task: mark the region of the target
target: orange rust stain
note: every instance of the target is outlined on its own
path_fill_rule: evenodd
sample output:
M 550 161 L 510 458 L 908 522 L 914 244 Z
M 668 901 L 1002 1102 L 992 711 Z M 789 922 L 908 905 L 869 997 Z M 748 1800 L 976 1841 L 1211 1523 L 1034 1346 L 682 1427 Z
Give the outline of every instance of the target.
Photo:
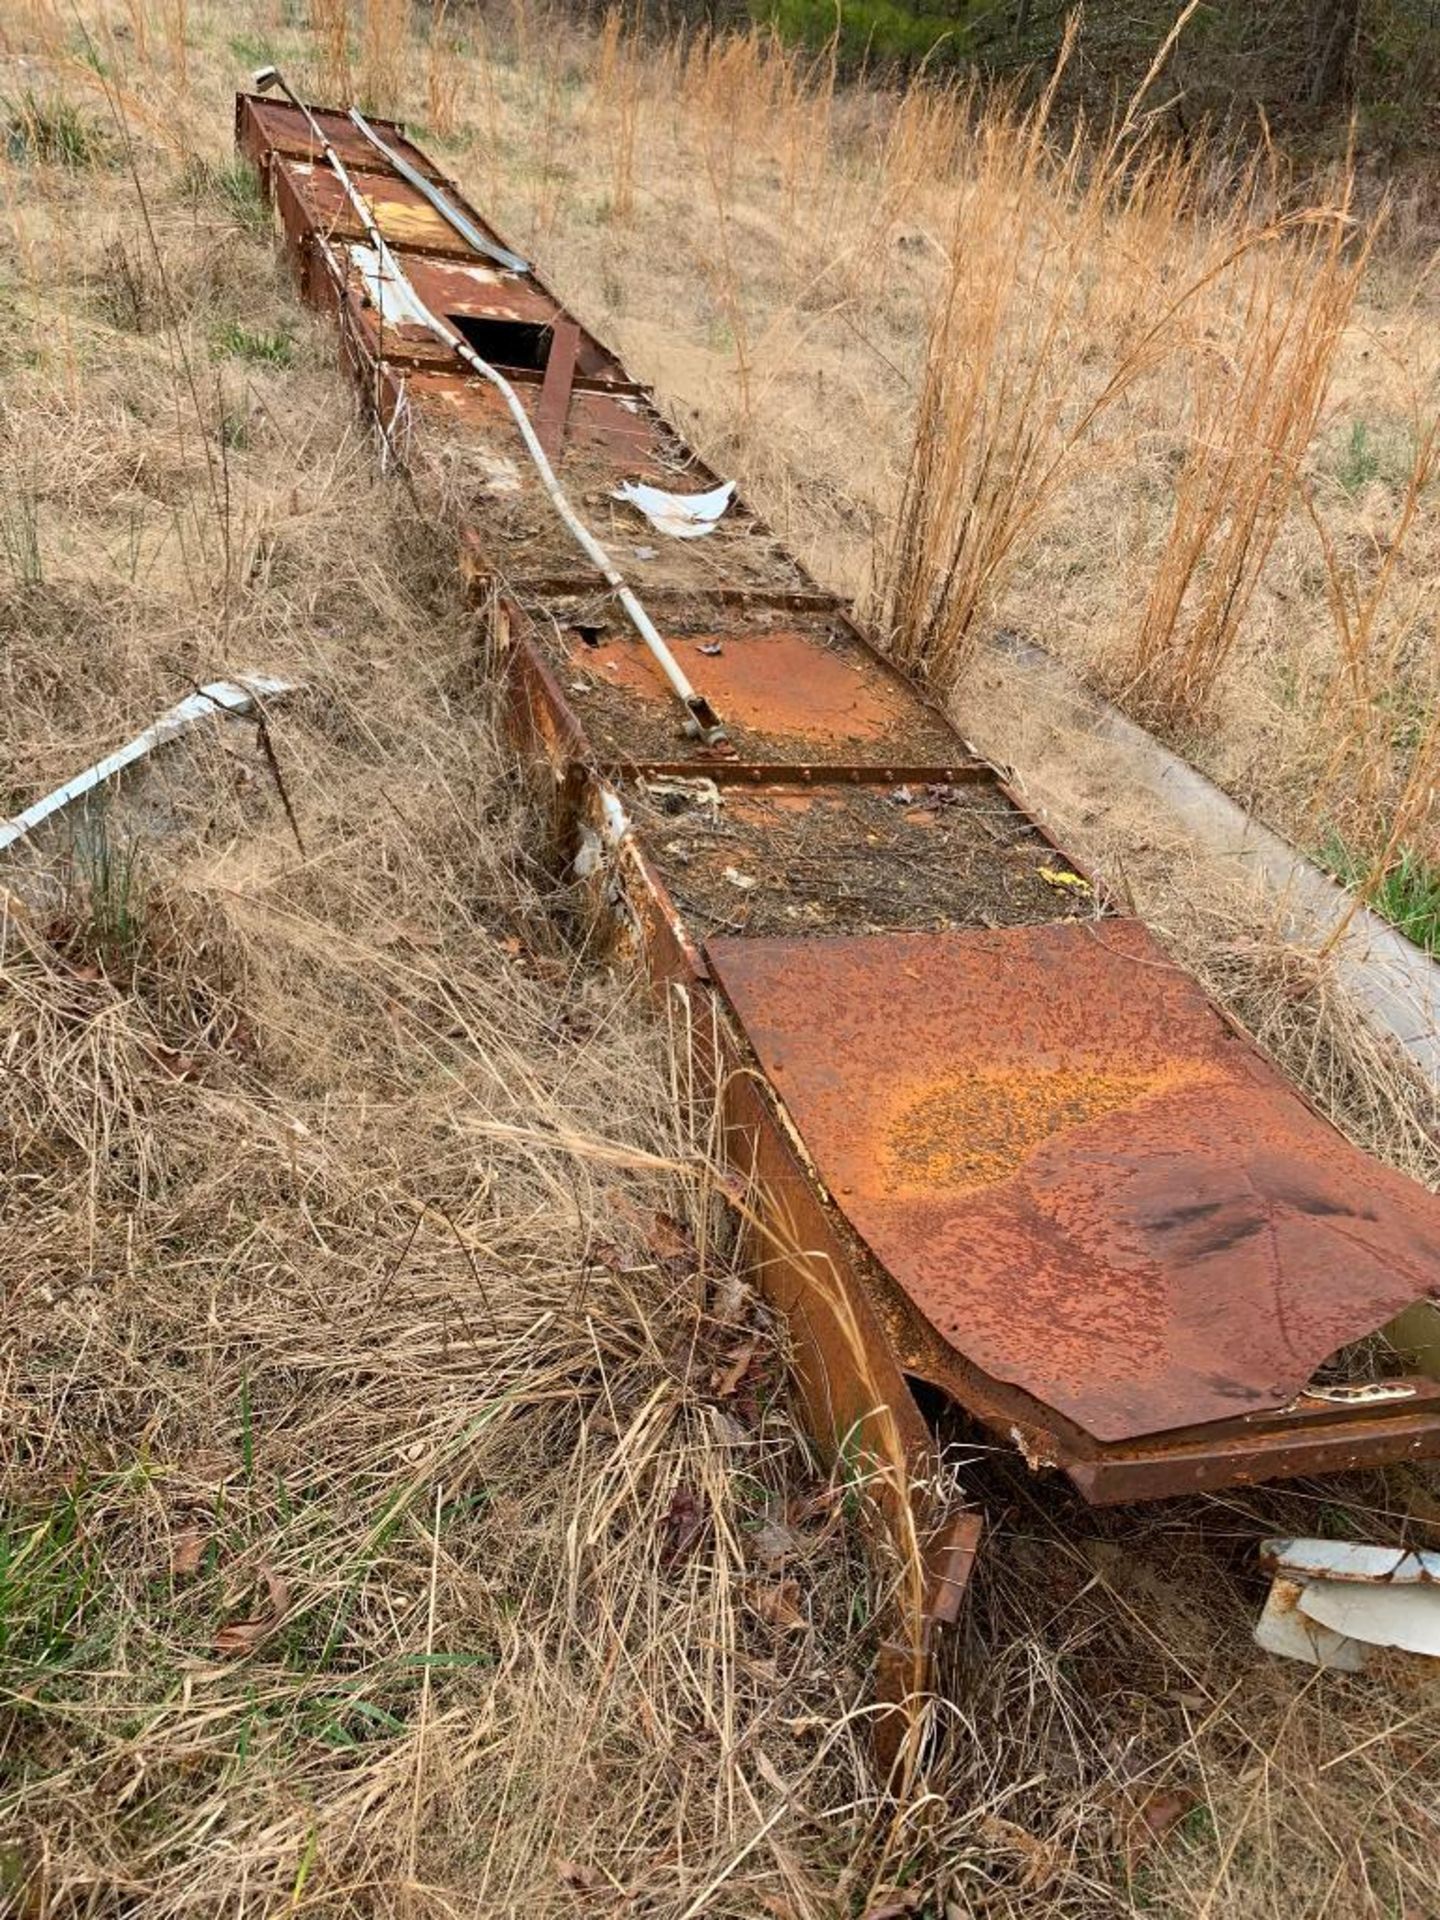
M 910 703 L 909 696 L 856 656 L 824 644 L 814 632 L 780 627 L 768 631 L 688 636 L 674 643 L 692 675 L 725 718 L 753 731 L 812 739 L 876 740 L 890 734 Z M 640 646 L 622 641 L 603 643 L 598 651 L 576 640 L 571 649 L 577 665 L 602 670 L 611 684 L 626 687 L 645 700 L 668 703 L 673 697 L 650 657 Z M 719 640 L 724 651 L 692 663 L 689 656 L 700 646 Z
M 916 1092 L 912 1085 L 895 1103 L 882 1133 L 889 1190 L 893 1195 L 964 1191 L 995 1185 L 1013 1176 L 1033 1150 L 1046 1142 L 1157 1095 L 1215 1078 L 1214 1070 L 1203 1063 L 1181 1059 L 1149 1071 L 1021 1067 L 1008 1072 L 951 1077 Z
M 662 473 L 663 440 L 652 419 L 638 409 L 632 409 L 614 396 L 584 392 L 571 395 L 569 415 L 571 439 L 610 457 L 628 473 L 657 476 Z
M 726 795 L 726 811 L 731 818 L 740 823 L 765 827 L 775 811 L 797 814 L 810 813 L 818 808 L 824 812 L 836 812 L 838 804 L 829 795 L 761 787 L 752 792 L 738 791 Z
M 566 454 L 581 448 L 593 458 L 608 459 L 618 476 L 663 477 L 662 451 L 658 435 L 646 415 L 630 413 L 609 396 L 583 391 L 570 396 Z M 466 379 L 448 372 L 414 372 L 408 376 L 409 398 L 424 416 L 456 421 L 467 427 L 503 434 L 514 444 L 513 423 L 497 391 L 476 379 Z M 533 414 L 538 398 L 538 387 L 517 388 L 523 405 Z M 587 648 L 587 659 L 593 663 L 593 651 Z

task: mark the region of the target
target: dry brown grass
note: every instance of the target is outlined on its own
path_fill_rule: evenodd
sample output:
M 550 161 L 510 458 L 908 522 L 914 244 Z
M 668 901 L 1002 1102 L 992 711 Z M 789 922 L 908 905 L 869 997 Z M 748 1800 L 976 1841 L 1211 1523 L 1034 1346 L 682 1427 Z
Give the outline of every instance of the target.
M 431 15 L 427 28 L 425 82 L 425 110 L 427 128 L 445 139 L 453 136 L 458 129 L 459 100 L 463 85 L 464 63 L 470 53 L 462 33 L 451 15 L 449 0 L 442 0 Z
M 1362 284 L 1373 234 L 1351 235 L 1348 180 L 1337 205 L 1284 221 L 1260 258 L 1249 234 L 1236 240 L 1244 255 L 1238 285 L 1231 283 L 1223 328 L 1212 325 L 1185 357 L 1191 386 L 1189 443 L 1174 481 L 1174 508 L 1134 635 L 1126 636 L 1112 668 L 1126 706 L 1165 728 L 1207 719 L 1218 682 L 1238 645 L 1256 588 L 1301 486 L 1302 463 L 1312 444 L 1345 328 Z
M 328 101 L 349 101 L 353 91 L 351 72 L 351 30 L 349 0 L 312 0 L 312 54 L 318 98 Z
M 227 161 L 234 14 L 192 2 L 186 89 L 159 36 L 107 41 L 133 122 L 155 247 L 122 170 L 5 162 L 0 203 L 19 273 L 1 353 L 5 547 L 0 552 L 6 805 L 32 798 L 212 674 L 258 666 L 306 682 L 268 721 L 304 855 L 247 726 L 171 751 L 84 830 L 7 869 L 0 990 L 7 1168 L 0 1365 L 0 1887 L 30 1915 L 614 1913 L 818 1920 L 893 1910 L 1006 1918 L 1424 1913 L 1436 1907 L 1435 1744 L 1425 1704 L 1376 1679 L 1319 1679 L 1254 1652 L 1255 1538 L 1299 1525 L 1396 1538 L 1414 1526 L 1380 1479 L 1105 1518 L 958 1436 L 954 1471 L 993 1516 L 994 1538 L 931 1757 L 902 1805 L 883 1804 L 864 1756 L 864 1677 L 888 1574 L 860 1558 L 859 1491 L 820 1473 L 785 1406 L 777 1343 L 734 1273 L 708 1175 L 708 1136 L 677 1119 L 678 1051 L 576 943 L 486 719 L 484 681 L 447 553 L 387 486 L 332 368 L 333 341 L 303 323 Z M 456 108 L 518 238 L 540 234 L 561 279 L 640 367 L 694 400 L 710 448 L 743 452 L 768 505 L 832 562 L 862 563 L 899 469 L 898 421 L 941 270 L 932 240 L 967 150 L 946 107 L 855 98 L 757 38 L 637 66 L 632 214 L 601 223 L 614 123 L 585 94 L 592 41 L 523 13 L 471 69 Z M 1332 997 L 1326 974 L 1226 918 L 1178 933 L 1211 981 L 1356 1136 L 1434 1180 L 1434 1112 Z M 5 29 L 85 115 L 104 111 L 48 12 Z M 736 425 L 731 304 L 744 315 L 756 433 Z M 254 25 L 287 66 L 321 49 L 268 17 Z M 731 225 L 728 286 L 714 280 L 716 202 Z M 737 1348 L 756 1342 L 740 1387 L 720 1390 Z M 1159 1835 L 1169 1792 L 1193 1808 Z
M 1365 845 L 1385 837 L 1387 821 L 1399 824 L 1402 838 L 1426 824 L 1432 833 L 1436 824 L 1420 796 L 1432 750 L 1428 743 L 1433 728 L 1424 717 L 1437 703 L 1422 698 L 1410 720 L 1413 746 L 1410 771 L 1402 773 L 1410 804 L 1400 805 L 1393 789 L 1396 767 L 1392 734 L 1407 717 L 1396 709 L 1396 692 L 1417 678 L 1422 693 L 1427 682 L 1414 674 L 1414 662 L 1433 648 L 1433 625 L 1427 632 L 1428 593 L 1406 577 L 1409 547 L 1440 472 L 1440 420 L 1417 412 L 1412 425 L 1413 454 L 1391 525 L 1357 554 L 1344 556 L 1318 511 L 1315 526 L 1324 558 L 1327 596 L 1339 649 L 1326 718 L 1332 746 L 1319 784 L 1332 809 Z
M 616 6 L 606 10 L 597 50 L 595 92 L 597 110 L 606 117 L 609 127 L 612 190 L 609 213 L 612 220 L 627 221 L 633 212 L 635 149 L 639 120 L 642 78 L 644 71 L 642 50 L 635 35 L 627 32 L 623 12 Z
M 414 54 L 411 42 L 411 0 L 364 0 L 360 37 L 358 82 L 361 105 L 382 113 L 394 113 L 409 90 Z
M 717 1882 L 740 1911 L 787 1887 L 806 1912 L 832 1870 L 808 1842 L 804 1799 L 851 1800 L 864 1629 L 842 1514 L 778 1404 L 766 1337 L 744 1390 L 716 1396 L 711 1381 L 756 1326 L 732 1282 L 728 1324 L 715 1319 L 713 1286 L 728 1270 L 713 1237 L 703 1146 L 677 1131 L 663 1037 L 552 931 L 560 901 L 527 855 L 509 769 L 487 732 L 472 631 L 453 597 L 451 564 L 381 486 L 321 336 L 286 369 L 215 369 L 246 422 L 230 480 L 257 535 L 240 605 L 197 570 L 179 529 L 211 510 L 196 422 L 179 431 L 168 403 L 189 404 L 161 341 L 102 327 L 68 396 L 42 368 L 9 397 L 12 444 L 36 444 L 42 577 L 6 583 L 7 760 L 15 793 L 36 791 L 199 679 L 244 664 L 282 669 L 307 683 L 269 722 L 306 851 L 300 855 L 249 729 L 171 753 L 92 821 L 11 868 L 3 954 L 9 1193 L 4 1482 L 5 1889 L 28 1913 L 390 1909 L 561 1912 L 615 1881 L 678 1913 Z M 204 203 L 252 325 L 273 278 L 269 240 L 226 219 L 215 196 Z M 178 248 L 191 216 L 176 178 L 150 174 L 161 246 Z M 108 434 L 119 392 L 137 415 L 130 446 Z M 83 252 L 61 297 L 89 305 Z M 113 533 L 135 520 L 135 578 Z

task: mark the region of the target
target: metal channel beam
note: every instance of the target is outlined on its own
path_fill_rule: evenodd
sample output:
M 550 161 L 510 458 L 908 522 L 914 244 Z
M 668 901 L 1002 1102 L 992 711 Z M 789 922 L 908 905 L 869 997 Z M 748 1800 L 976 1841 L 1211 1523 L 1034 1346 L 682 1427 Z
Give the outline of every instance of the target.
M 609 351 L 540 282 L 470 253 L 453 228 L 333 110 L 322 118 L 419 296 L 504 367 L 568 489 L 606 516 L 604 533 L 689 674 L 727 721 L 723 750 L 686 736 L 660 675 L 551 511 L 497 395 L 432 337 L 376 309 L 356 255 L 357 224 L 294 108 L 242 95 L 236 137 L 265 182 L 305 297 L 338 312 L 345 360 L 388 436 L 415 468 L 459 460 L 473 477 L 459 562 L 484 613 L 502 715 L 538 785 L 553 796 L 555 845 L 584 855 L 597 917 L 690 1012 L 700 1078 L 719 1096 L 763 1285 L 792 1327 L 798 1389 L 821 1442 L 887 1460 L 891 1522 L 913 1522 L 902 1487 L 932 1446 L 909 1381 L 924 1381 L 1097 1502 L 1153 1499 L 1201 1488 L 1440 1454 L 1440 1394 L 1409 1379 L 1333 1391 L 1313 1386 L 1316 1367 L 1440 1285 L 1440 1201 L 1353 1149 L 1297 1095 L 1025 809 L 950 723 L 738 498 L 705 539 L 670 541 L 614 496 L 623 479 L 698 493 L 716 479 Z M 895 1698 L 912 1685 L 975 1557 L 974 1518 L 920 1516 L 928 1586 L 881 1666 Z M 396 126 L 385 140 L 498 244 L 505 242 Z

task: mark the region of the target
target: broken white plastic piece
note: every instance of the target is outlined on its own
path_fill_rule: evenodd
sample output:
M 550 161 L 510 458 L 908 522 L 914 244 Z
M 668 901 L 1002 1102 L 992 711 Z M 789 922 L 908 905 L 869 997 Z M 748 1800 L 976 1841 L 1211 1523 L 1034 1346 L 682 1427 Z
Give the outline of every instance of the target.
M 637 508 L 659 532 L 675 538 L 688 539 L 710 534 L 734 497 L 735 482 L 727 482 L 705 493 L 693 495 L 674 494 L 642 483 L 626 482 L 611 496 Z
M 1261 1558 L 1276 1578 L 1255 1631 L 1256 1643 L 1269 1652 L 1342 1671 L 1361 1671 L 1379 1649 L 1391 1649 L 1440 1662 L 1440 1553 L 1344 1542 L 1280 1539 L 1263 1543 Z
M 428 314 L 419 304 L 407 279 L 399 279 L 387 272 L 378 249 L 353 241 L 349 248 L 352 263 L 360 274 L 367 297 L 384 327 L 416 326 L 428 329 Z
M 675 798 L 693 806 L 704 806 L 717 818 L 724 799 L 720 787 L 707 776 L 677 777 L 643 780 L 639 783 L 647 794 L 660 801 Z
M 6 850 L 41 823 L 203 719 L 219 712 L 245 713 L 255 705 L 257 698 L 276 696 L 293 690 L 293 683 L 259 674 L 232 681 L 209 683 L 167 711 L 146 730 L 28 808 L 0 824 L 0 851 Z

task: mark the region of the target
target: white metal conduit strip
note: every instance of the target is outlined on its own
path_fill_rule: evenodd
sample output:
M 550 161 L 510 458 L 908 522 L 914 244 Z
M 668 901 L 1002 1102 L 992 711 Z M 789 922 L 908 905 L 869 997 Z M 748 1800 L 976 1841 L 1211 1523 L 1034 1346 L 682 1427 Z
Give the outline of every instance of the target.
M 207 684 L 161 715 L 153 724 L 116 751 L 97 762 L 20 813 L 0 823 L 0 851 L 6 851 L 51 816 L 83 797 L 201 720 L 220 713 L 244 714 L 265 698 L 292 691 L 292 682 L 261 675 L 249 675 L 235 682 L 224 681 Z

